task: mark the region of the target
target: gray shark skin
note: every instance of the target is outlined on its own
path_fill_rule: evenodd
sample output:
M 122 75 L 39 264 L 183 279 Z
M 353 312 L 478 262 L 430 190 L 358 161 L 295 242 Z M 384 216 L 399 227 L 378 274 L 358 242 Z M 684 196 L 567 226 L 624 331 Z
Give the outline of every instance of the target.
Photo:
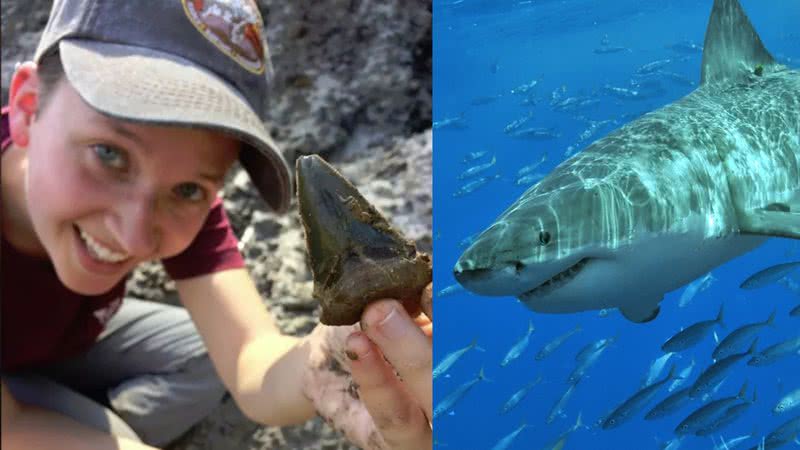
M 532 310 L 547 313 L 566 313 L 617 307 L 633 322 L 646 322 L 657 317 L 664 294 L 682 286 L 723 263 L 756 248 L 768 238 L 776 236 L 800 239 L 800 73 L 773 61 L 737 0 L 715 0 L 706 33 L 700 87 L 685 97 L 645 115 L 602 138 L 564 162 L 507 208 L 464 252 L 454 268 L 455 278 L 467 289 L 483 296 L 516 296 Z

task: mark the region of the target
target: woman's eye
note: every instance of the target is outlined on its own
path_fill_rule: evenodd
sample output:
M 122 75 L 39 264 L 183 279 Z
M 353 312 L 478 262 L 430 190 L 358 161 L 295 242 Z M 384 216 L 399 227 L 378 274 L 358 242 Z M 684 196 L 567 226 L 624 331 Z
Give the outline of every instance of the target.
M 93 146 L 94 153 L 103 164 L 109 167 L 120 170 L 125 169 L 127 165 L 127 160 L 123 152 L 107 145 L 99 144 Z
M 205 193 L 203 189 L 198 185 L 194 183 L 184 183 L 179 185 L 174 189 L 179 198 L 193 202 L 197 202 L 203 200 L 205 197 Z

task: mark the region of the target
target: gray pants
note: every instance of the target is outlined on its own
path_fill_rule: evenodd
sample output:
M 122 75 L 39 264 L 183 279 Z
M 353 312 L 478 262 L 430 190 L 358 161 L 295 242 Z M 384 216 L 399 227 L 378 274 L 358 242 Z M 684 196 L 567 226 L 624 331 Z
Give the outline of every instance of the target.
M 109 433 L 159 447 L 174 440 L 207 415 L 219 404 L 226 391 L 208 357 L 205 347 L 187 311 L 179 307 L 127 298 L 108 323 L 106 329 L 92 348 L 86 353 L 42 369 L 2 374 L 2 379 L 14 396 L 21 402 L 60 412 L 86 425 Z

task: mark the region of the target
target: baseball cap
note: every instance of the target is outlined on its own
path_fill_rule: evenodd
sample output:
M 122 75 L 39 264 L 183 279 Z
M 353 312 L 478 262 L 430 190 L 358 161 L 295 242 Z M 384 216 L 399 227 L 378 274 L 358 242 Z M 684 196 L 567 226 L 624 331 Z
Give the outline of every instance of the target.
M 291 173 L 283 156 L 265 128 L 263 121 L 272 69 L 261 16 L 254 0 L 55 0 L 34 58 L 37 64 L 44 55 L 58 50 L 67 79 L 85 101 L 98 111 L 112 117 L 139 122 L 215 129 L 234 136 L 243 144 L 239 160 L 263 198 L 277 212 L 285 212 L 290 204 L 292 192 Z

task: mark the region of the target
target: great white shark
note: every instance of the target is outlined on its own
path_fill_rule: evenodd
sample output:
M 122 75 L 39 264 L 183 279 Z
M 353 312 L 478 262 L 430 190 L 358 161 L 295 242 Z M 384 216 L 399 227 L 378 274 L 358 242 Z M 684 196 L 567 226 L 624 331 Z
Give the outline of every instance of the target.
M 647 322 L 657 317 L 663 296 L 720 265 L 761 245 L 769 237 L 800 239 L 800 72 L 777 63 L 763 44 L 737 0 L 714 0 L 705 38 L 700 85 L 691 94 L 619 128 L 562 163 L 507 208 L 488 229 L 482 232 L 456 263 L 453 275 L 466 289 L 483 296 L 516 296 L 531 310 L 548 313 L 565 313 L 616 307 L 633 322 Z

